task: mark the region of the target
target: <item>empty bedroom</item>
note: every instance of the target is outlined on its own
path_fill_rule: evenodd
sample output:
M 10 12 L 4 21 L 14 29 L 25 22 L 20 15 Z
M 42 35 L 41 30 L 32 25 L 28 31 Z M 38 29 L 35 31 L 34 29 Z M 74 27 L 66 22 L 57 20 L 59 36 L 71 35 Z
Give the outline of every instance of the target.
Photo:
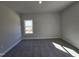
M 3 57 L 79 57 L 79 1 L 0 1 L 0 56 Z

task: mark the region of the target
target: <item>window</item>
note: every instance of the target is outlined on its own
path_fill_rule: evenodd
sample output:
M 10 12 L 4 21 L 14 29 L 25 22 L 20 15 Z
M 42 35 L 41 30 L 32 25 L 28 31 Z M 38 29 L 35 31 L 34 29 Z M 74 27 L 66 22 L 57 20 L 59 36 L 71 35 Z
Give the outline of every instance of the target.
M 33 32 L 33 21 L 31 20 L 24 20 L 24 28 L 25 34 L 32 34 Z

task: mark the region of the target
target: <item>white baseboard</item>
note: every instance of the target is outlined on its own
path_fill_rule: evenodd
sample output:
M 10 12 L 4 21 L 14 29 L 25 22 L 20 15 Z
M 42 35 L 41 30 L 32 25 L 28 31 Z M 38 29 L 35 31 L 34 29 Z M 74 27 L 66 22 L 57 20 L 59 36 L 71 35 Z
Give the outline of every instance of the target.
M 1 57 L 7 53 L 9 51 L 21 41 L 21 39 L 19 40 L 16 42 L 14 42 L 16 43 L 11 46 L 6 50 L 2 53 L 0 53 L 0 57 Z
M 30 38 L 23 37 L 23 39 L 47 39 L 58 38 L 62 38 L 60 37 L 28 37 Z

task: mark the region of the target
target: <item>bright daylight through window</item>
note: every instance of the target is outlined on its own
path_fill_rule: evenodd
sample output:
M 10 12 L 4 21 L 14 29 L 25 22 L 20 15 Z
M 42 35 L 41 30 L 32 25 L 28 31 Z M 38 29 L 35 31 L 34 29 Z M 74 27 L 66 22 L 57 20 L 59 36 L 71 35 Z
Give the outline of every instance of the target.
M 33 32 L 33 21 L 31 20 L 24 20 L 24 28 L 25 34 L 32 34 Z
M 70 54 L 75 57 L 79 57 L 79 54 L 74 50 L 64 46 L 62 47 L 61 45 L 58 44 L 53 42 L 52 43 L 58 49 L 66 53 L 70 53 Z M 63 48 L 64 47 L 64 48 Z

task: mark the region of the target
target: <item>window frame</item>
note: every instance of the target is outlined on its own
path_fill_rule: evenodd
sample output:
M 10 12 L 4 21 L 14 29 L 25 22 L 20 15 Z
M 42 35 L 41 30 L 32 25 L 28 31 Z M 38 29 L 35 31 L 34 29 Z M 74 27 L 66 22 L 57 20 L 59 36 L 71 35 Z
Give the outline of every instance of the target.
M 33 34 L 34 33 L 33 28 L 33 20 L 31 19 L 27 20 L 24 20 L 24 34 Z M 25 21 L 32 21 L 32 27 L 31 25 L 32 29 L 32 33 L 26 33 L 25 31 L 25 27 L 31 27 L 29 26 L 25 26 Z

